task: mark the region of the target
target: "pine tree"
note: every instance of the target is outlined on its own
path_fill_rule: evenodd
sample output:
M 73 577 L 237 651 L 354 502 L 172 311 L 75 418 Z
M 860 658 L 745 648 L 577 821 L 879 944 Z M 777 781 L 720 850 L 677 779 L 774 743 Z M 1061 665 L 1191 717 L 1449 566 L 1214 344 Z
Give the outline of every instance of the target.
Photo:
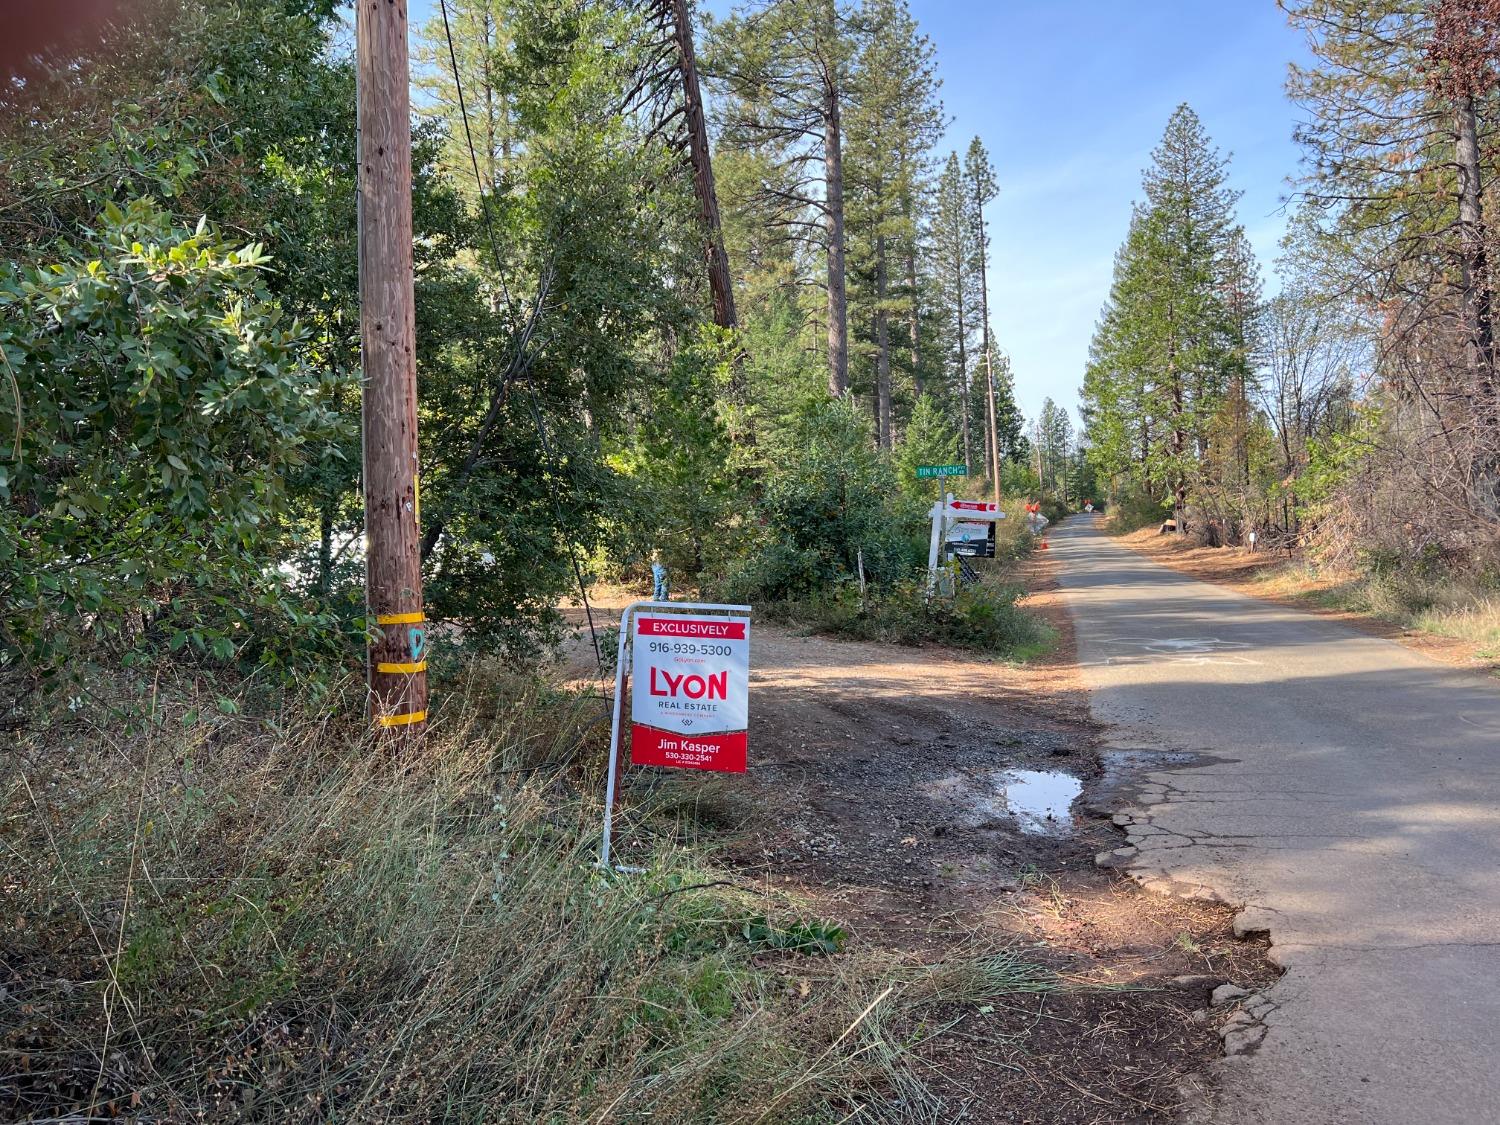
M 1484 550 L 1500 524 L 1500 402 L 1493 326 L 1495 233 L 1486 209 L 1486 178 L 1497 169 L 1487 140 L 1500 122 L 1500 5 L 1493 0 L 1286 0 L 1291 23 L 1305 31 L 1316 65 L 1293 67 L 1288 89 L 1308 116 L 1297 136 L 1308 156 L 1301 185 L 1311 246 L 1324 266 L 1329 290 L 1356 294 L 1374 311 L 1369 327 L 1379 336 L 1382 389 L 1406 416 L 1401 426 L 1378 436 L 1421 482 L 1417 489 L 1452 496 L 1454 525 L 1474 527 L 1473 542 Z M 1427 505 L 1414 502 L 1406 518 L 1420 518 Z
M 858 12 L 861 47 L 855 62 L 853 90 L 845 120 L 848 135 L 846 173 L 851 256 L 860 266 L 849 271 L 860 290 L 851 296 L 852 319 L 866 329 L 877 440 L 882 447 L 891 447 L 893 428 L 893 321 L 911 325 L 916 292 L 902 285 L 897 272 L 917 239 L 912 202 L 921 194 L 926 152 L 941 123 L 931 42 L 919 33 L 904 0 L 867 0 Z
M 828 391 L 839 398 L 849 389 L 849 355 L 843 114 L 850 92 L 856 44 L 849 14 L 837 0 L 772 0 L 710 26 L 710 57 L 703 70 L 717 80 L 723 95 L 723 126 L 727 143 L 757 152 L 767 174 L 753 189 L 769 220 L 788 237 L 816 248 L 825 264 Z
M 956 455 L 958 446 L 957 434 L 949 420 L 931 396 L 923 395 L 917 398 L 896 455 L 896 462 L 902 488 L 913 496 L 930 495 L 931 483 L 917 480 L 916 469 L 918 465 L 949 464 Z
M 1068 495 L 1068 479 L 1073 442 L 1072 423 L 1067 411 L 1048 397 L 1044 403 L 1036 425 L 1038 458 L 1042 489 L 1067 499 Z
M 972 268 L 977 275 L 979 287 L 979 315 L 981 338 L 981 353 L 985 368 L 985 422 L 987 457 L 987 474 L 998 481 L 1000 454 L 997 432 L 998 408 L 993 371 L 994 361 L 988 300 L 987 272 L 989 264 L 989 239 L 984 209 L 998 194 L 998 184 L 987 152 L 978 136 L 972 139 L 964 160 L 963 177 L 970 206 L 974 260 Z
M 1157 473 L 1170 484 L 1180 525 L 1189 485 L 1206 445 L 1206 430 L 1226 390 L 1232 336 L 1220 282 L 1222 263 L 1231 239 L 1234 205 L 1239 195 L 1226 187 L 1226 162 L 1212 146 L 1194 111 L 1182 104 L 1173 114 L 1142 183 L 1152 221 L 1148 226 L 1150 267 L 1155 276 L 1154 313 L 1157 320 L 1157 360 L 1160 376 L 1155 392 L 1155 412 L 1166 421 L 1167 447 L 1158 447 Z
M 931 266 L 935 290 L 940 299 L 944 323 L 944 345 L 949 393 L 954 395 L 965 466 L 973 469 L 972 423 L 974 415 L 972 389 L 971 358 L 978 328 L 979 282 L 975 269 L 976 255 L 975 233 L 969 194 L 958 155 L 951 152 L 937 184 L 931 223 Z
M 1024 419 L 1016 402 L 1013 373 L 1010 357 L 1003 352 L 996 352 L 994 362 L 994 386 L 996 409 L 996 428 L 999 456 L 1002 462 L 1007 459 L 1024 458 Z
M 667 136 L 670 147 L 684 155 L 692 176 L 704 241 L 703 249 L 716 325 L 732 329 L 738 326 L 729 261 L 725 246 L 704 103 L 700 83 L 690 0 L 645 0 L 644 25 L 648 42 L 635 61 L 635 83 L 626 97 L 626 108 L 643 113 L 649 132 Z M 736 383 L 741 370 L 736 364 Z
M 514 154 L 518 130 L 507 74 L 513 47 L 510 31 L 516 20 L 516 0 L 447 0 L 447 25 L 441 13 L 433 16 L 422 28 L 414 46 L 415 111 L 444 125 L 444 140 L 438 164 L 464 195 L 474 199 L 478 191 L 472 165 L 477 161 L 485 192 L 497 190 Z M 464 101 L 462 113 L 452 67 L 456 58 Z M 448 52 L 451 32 L 452 55 Z
M 1093 339 L 1083 390 L 1089 456 L 1097 470 L 1115 486 L 1126 474 L 1136 488 L 1170 499 L 1181 528 L 1191 488 L 1202 479 L 1213 431 L 1230 396 L 1237 398 L 1237 425 L 1248 434 L 1254 320 L 1259 299 L 1258 273 L 1247 240 L 1233 219 L 1237 194 L 1227 187 L 1227 161 L 1213 148 L 1197 116 L 1184 104 L 1174 112 L 1143 181 L 1145 202 L 1134 210 L 1127 238 L 1116 257 L 1114 282 Z

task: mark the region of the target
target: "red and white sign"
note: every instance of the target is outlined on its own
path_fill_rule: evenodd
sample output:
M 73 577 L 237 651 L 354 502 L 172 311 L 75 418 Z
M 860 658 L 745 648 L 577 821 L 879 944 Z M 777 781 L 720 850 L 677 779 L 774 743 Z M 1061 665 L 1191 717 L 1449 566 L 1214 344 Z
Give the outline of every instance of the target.
M 637 764 L 744 773 L 747 763 L 749 620 L 742 618 L 677 615 L 642 616 L 637 619 L 632 651 L 633 677 L 631 762 Z
M 1005 513 L 1001 511 L 996 503 L 988 502 L 951 500 L 946 504 L 945 517 L 951 525 L 983 521 L 986 525 L 1006 518 Z M 984 535 L 988 535 L 987 526 Z

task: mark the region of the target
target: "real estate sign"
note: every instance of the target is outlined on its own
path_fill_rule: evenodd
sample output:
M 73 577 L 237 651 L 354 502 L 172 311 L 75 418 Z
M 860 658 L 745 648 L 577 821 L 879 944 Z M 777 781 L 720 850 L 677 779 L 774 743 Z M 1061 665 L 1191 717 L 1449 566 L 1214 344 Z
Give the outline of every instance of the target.
M 632 652 L 633 683 L 631 762 L 637 764 L 744 773 L 747 763 L 749 619 L 700 615 L 641 615 L 636 621 Z

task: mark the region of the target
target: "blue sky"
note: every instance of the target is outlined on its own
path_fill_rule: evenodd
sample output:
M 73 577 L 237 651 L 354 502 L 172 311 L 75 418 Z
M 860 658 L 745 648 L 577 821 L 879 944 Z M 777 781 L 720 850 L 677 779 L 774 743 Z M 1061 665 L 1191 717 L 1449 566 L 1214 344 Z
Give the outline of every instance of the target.
M 1231 155 L 1231 185 L 1245 192 L 1238 210 L 1270 284 L 1271 267 L 1285 222 L 1280 206 L 1299 155 L 1290 137 L 1299 112 L 1283 95 L 1288 61 L 1305 59 L 1305 47 L 1273 0 L 910 0 L 912 12 L 936 48 L 944 105 L 952 120 L 946 148 L 964 149 L 976 133 L 990 151 L 1002 192 L 988 210 L 993 241 L 990 280 L 992 320 L 998 344 L 1011 354 L 1020 406 L 1033 418 L 1046 397 L 1074 407 L 1095 319 L 1109 288 L 1113 255 L 1123 237 L 1148 157 L 1176 104 L 1186 101 L 1195 109 L 1220 150 Z M 411 0 L 411 22 L 419 26 L 436 7 L 435 0 Z M 728 12 L 733 0 L 701 0 L 716 15 Z
M 993 242 L 990 281 L 992 320 L 998 343 L 1011 354 L 1021 408 L 1034 417 L 1046 396 L 1073 407 L 1095 319 L 1109 288 L 1114 252 L 1125 235 L 1132 201 L 1139 197 L 1140 177 L 1173 109 L 1184 100 L 1194 107 L 1220 151 L 1231 154 L 1230 185 L 1244 192 L 1238 212 L 1269 280 L 1284 222 L 1281 205 L 1299 154 L 1290 137 L 1299 112 L 1283 95 L 1287 63 L 1305 58 L 1304 44 L 1272 0 L 1005 0 L 996 4 L 912 0 L 913 13 L 935 45 L 945 107 L 954 118 L 948 144 L 961 150 L 974 134 L 981 136 L 997 169 L 1001 193 L 989 210 Z

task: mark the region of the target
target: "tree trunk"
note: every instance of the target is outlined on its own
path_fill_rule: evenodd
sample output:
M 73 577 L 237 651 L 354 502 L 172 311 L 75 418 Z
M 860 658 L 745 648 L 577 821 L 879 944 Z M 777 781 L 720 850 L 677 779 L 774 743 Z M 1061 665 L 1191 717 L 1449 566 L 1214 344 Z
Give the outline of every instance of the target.
M 920 304 L 918 286 L 915 245 L 909 245 L 905 260 L 907 282 L 910 292 L 910 311 L 908 323 L 909 339 L 909 358 L 914 384 L 915 395 L 920 398 L 925 389 L 920 364 Z
M 318 594 L 326 596 L 331 586 L 332 552 L 332 539 L 334 523 L 333 501 L 326 499 L 320 507 L 320 530 L 316 590 Z
M 683 89 L 689 153 L 705 242 L 704 253 L 707 261 L 715 324 L 724 328 L 734 328 L 737 324 L 729 262 L 724 244 L 702 99 L 696 64 L 690 13 L 685 0 L 671 0 L 671 12 Z
M 496 90 L 491 71 L 491 49 L 493 41 L 493 25 L 491 13 L 487 8 L 483 15 L 483 53 L 482 80 L 484 89 L 486 142 L 485 161 L 486 182 L 478 187 L 481 193 L 493 191 L 497 178 L 495 155 L 497 145 L 494 102 Z
M 1482 197 L 1481 156 L 1474 96 L 1466 94 L 1458 98 L 1455 109 L 1456 153 L 1458 167 L 1463 303 L 1466 337 L 1466 361 L 1474 407 L 1477 454 L 1474 471 L 1479 508 L 1492 516 L 1500 511 L 1500 488 L 1496 488 L 1500 470 L 1500 405 L 1497 401 L 1492 311 L 1492 290 L 1487 256 Z
M 987 238 L 981 200 L 976 185 L 975 207 L 978 224 L 980 253 L 981 311 L 982 346 L 986 365 L 987 387 L 987 403 L 986 452 L 989 470 L 995 479 L 998 497 L 998 469 L 999 463 L 993 381 L 991 366 L 991 340 L 988 310 L 987 281 Z
M 845 244 L 840 95 L 830 72 L 824 79 L 825 166 L 825 201 L 827 235 L 828 371 L 828 387 L 831 397 L 843 397 L 848 389 L 847 302 L 845 276 Z
M 876 408 L 877 416 L 877 440 L 881 449 L 890 449 L 892 445 L 890 343 L 886 300 L 888 283 L 887 277 L 886 239 L 884 233 L 876 237 L 876 294 L 875 333 L 877 348 Z
M 1171 423 L 1172 427 L 1171 448 L 1173 458 L 1172 475 L 1172 485 L 1176 531 L 1179 535 L 1184 533 L 1186 484 L 1183 468 L 1183 459 L 1187 445 L 1185 393 L 1182 373 L 1176 366 L 1175 308 L 1169 304 L 1167 310 L 1168 332 L 1168 361 L 1169 383 L 1171 391 Z
M 1182 466 L 1187 444 L 1187 432 L 1183 429 L 1185 409 L 1181 376 L 1174 373 L 1172 388 L 1174 412 L 1172 440 L 1174 478 L 1173 482 L 1174 510 L 1179 535 L 1185 531 L 1185 515 L 1186 481 Z
M 1464 299 L 1468 336 L 1468 363 L 1477 378 L 1487 384 L 1493 381 L 1494 356 L 1491 289 L 1487 261 L 1482 203 L 1482 184 L 1476 110 L 1472 96 L 1465 96 L 1459 100 L 1457 112 L 1457 159 L 1459 175 L 1459 215 L 1461 227 Z
M 965 467 L 972 472 L 971 409 L 971 401 L 969 379 L 967 369 L 967 351 L 964 339 L 965 327 L 961 297 L 957 314 L 958 336 L 958 372 L 962 419 L 961 427 Z

